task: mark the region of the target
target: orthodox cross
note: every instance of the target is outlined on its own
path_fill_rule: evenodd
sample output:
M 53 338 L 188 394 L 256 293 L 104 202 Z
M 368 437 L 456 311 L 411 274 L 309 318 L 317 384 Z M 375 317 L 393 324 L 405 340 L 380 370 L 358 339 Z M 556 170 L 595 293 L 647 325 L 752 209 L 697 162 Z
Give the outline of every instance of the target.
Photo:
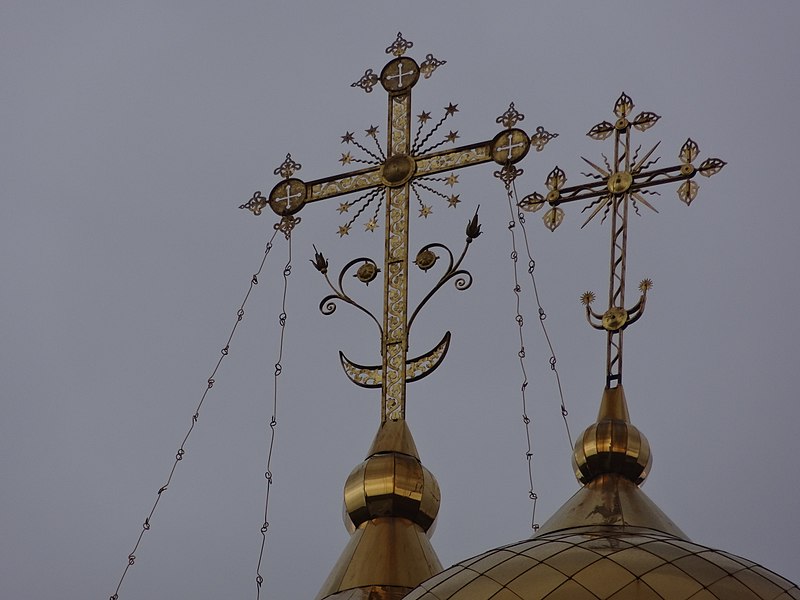
M 357 192 L 364 192 L 357 199 L 339 204 L 339 213 L 345 213 L 352 207 L 359 206 L 356 216 L 339 228 L 339 236 L 348 235 L 355 220 L 373 202 L 378 203 L 373 217 L 366 222 L 365 229 L 372 232 L 379 227 L 377 218 L 381 204 L 385 204 L 384 302 L 382 325 L 370 312 L 353 301 L 342 289 L 342 278 L 346 269 L 360 264 L 355 276 L 364 283 L 372 281 L 380 270 L 374 260 L 363 258 L 352 261 L 341 271 L 338 288 L 331 284 L 335 293 L 323 300 L 320 307 L 326 315 L 334 311 L 333 300 L 345 301 L 370 315 L 380 329 L 382 361 L 378 366 L 357 365 L 339 353 L 346 373 L 356 385 L 381 388 L 382 421 L 405 419 L 406 384 L 427 375 L 440 364 L 449 343 L 449 334 L 430 352 L 410 361 L 407 357 L 409 328 L 421 305 L 408 321 L 409 218 L 411 193 L 420 205 L 419 215 L 426 218 L 433 210 L 421 200 L 420 189 L 441 196 L 453 207 L 459 203 L 458 195 L 444 195 L 425 182 L 442 181 L 451 186 L 457 182 L 457 175 L 451 173 L 448 177 L 432 177 L 440 173 L 492 161 L 502 166 L 505 178 L 521 172 L 512 166 L 526 156 L 532 145 L 539 151 L 554 135 L 539 127 L 533 137 L 515 125 L 525 117 L 512 106 L 496 120 L 505 127 L 493 139 L 448 150 L 434 150 L 458 138 L 458 132 L 450 131 L 444 141 L 425 147 L 431 137 L 459 109 L 452 103 L 445 108 L 445 116 L 425 135 L 420 137 L 431 113 L 423 112 L 417 117 L 419 125 L 412 138 L 411 91 L 422 76 L 428 79 L 436 69 L 445 63 L 428 54 L 421 64 L 404 54 L 414 45 L 399 34 L 385 52 L 394 56 L 377 75 L 371 68 L 353 85 L 369 93 L 379 83 L 388 94 L 388 127 L 386 153 L 377 142 L 378 127 L 365 130 L 378 149 L 373 151 L 355 140 L 353 133 L 346 132 L 341 142 L 354 145 L 371 157 L 365 160 L 354 158 L 350 152 L 342 154 L 342 165 L 358 162 L 369 164 L 367 168 L 307 182 L 292 176 L 301 167 L 289 156 L 274 172 L 283 178 L 265 198 L 259 191 L 243 207 L 258 215 L 267 204 L 282 219 L 275 227 L 287 233 L 300 221 L 295 215 L 308 204 Z M 425 299 L 422 304 L 449 278 L 467 273 L 458 269 L 464 252 L 456 262 L 448 249 L 440 244 L 431 244 L 418 253 L 415 263 L 425 271 L 439 258 L 432 252 L 434 248 L 444 249 L 451 257 L 448 272 Z M 467 229 L 467 245 L 481 232 L 475 215 Z M 327 277 L 328 262 L 318 252 L 312 262 Z M 471 280 L 456 279 L 456 288 L 465 289 Z
M 608 308 L 603 314 L 596 313 L 590 306 L 595 299 L 594 292 L 585 292 L 581 299 L 586 308 L 587 319 L 593 327 L 607 332 L 606 387 L 615 387 L 622 384 L 623 330 L 642 316 L 645 306 L 647 291 L 652 288 L 652 280 L 646 279 L 639 284 L 640 298 L 631 309 L 625 309 L 625 288 L 628 222 L 630 208 L 639 214 L 639 205 L 658 212 L 644 196 L 660 194 L 650 187 L 681 181 L 677 191 L 678 197 L 688 206 L 696 197 L 700 186 L 693 179 L 698 173 L 708 178 L 720 171 L 726 163 L 718 158 L 705 159 L 697 168 L 693 164 L 699 153 L 698 145 L 689 137 L 677 154 L 681 164 L 659 169 L 651 169 L 660 158 L 651 158 L 660 141 L 640 158 L 641 145 L 632 150 L 631 141 L 632 128 L 642 132 L 656 124 L 661 117 L 653 112 L 643 111 L 631 119 L 634 102 L 623 92 L 614 105 L 615 122 L 601 121 L 586 134 L 593 139 L 602 141 L 614 135 L 614 149 L 612 161 L 603 154 L 604 166 L 581 157 L 595 172 L 582 174 L 593 180 L 571 187 L 564 187 L 567 175 L 557 166 L 549 174 L 545 182 L 548 192 L 544 195 L 535 192 L 519 202 L 522 209 L 533 212 L 548 204 L 550 208 L 544 213 L 543 222 L 553 232 L 564 220 L 564 212 L 560 204 L 581 200 L 592 200 L 581 210 L 588 213 L 582 227 L 602 212 L 602 221 L 611 215 L 611 251 Z

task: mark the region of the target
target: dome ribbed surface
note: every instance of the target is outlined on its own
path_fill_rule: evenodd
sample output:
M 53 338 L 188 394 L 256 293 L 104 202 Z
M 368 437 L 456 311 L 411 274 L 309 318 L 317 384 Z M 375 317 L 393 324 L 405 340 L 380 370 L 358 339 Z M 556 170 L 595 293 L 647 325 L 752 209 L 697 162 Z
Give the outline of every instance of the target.
M 800 589 L 788 580 L 744 558 L 696 544 L 674 536 L 643 528 L 603 528 L 589 527 L 554 532 L 493 550 L 462 562 L 427 580 L 407 596 L 405 600 L 729 600 L 800 600 Z

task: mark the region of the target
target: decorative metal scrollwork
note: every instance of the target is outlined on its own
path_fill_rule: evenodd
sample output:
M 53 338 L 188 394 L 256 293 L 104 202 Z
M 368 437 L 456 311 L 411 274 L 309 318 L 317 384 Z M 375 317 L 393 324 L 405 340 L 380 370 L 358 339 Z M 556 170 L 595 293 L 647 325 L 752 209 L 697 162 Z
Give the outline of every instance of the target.
M 330 315 L 334 313 L 337 307 L 336 301 L 341 301 L 351 305 L 368 315 L 375 323 L 378 328 L 382 339 L 383 329 L 380 323 L 372 312 L 356 301 L 344 291 L 344 277 L 354 266 L 360 265 L 352 276 L 367 284 L 372 281 L 380 270 L 375 261 L 367 257 L 361 257 L 351 260 L 341 269 L 336 286 L 332 283 L 328 275 L 328 262 L 321 252 L 315 251 L 315 258 L 310 261 L 319 272 L 324 276 L 326 281 L 333 292 L 322 299 L 318 307 L 323 315 Z
M 433 287 L 414 310 L 408 322 L 408 331 L 410 332 L 412 324 L 420 311 L 427 303 L 446 283 L 455 278 L 454 287 L 460 291 L 466 290 L 472 285 L 473 277 L 469 271 L 459 268 L 472 241 L 481 234 L 480 225 L 478 221 L 478 215 L 477 211 L 466 227 L 466 240 L 465 245 L 460 255 L 456 261 L 452 252 L 446 245 L 439 243 L 431 243 L 423 246 L 417 254 L 417 258 L 415 262 L 419 268 L 426 272 L 433 267 L 439 258 L 433 250 L 438 249 L 442 250 L 446 253 L 448 260 L 448 265 L 444 273 Z

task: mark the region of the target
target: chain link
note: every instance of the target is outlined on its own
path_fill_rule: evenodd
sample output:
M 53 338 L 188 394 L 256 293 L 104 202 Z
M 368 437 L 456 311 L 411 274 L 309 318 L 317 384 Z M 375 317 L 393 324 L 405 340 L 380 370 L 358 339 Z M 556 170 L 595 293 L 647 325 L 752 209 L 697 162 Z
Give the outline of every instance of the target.
M 528 263 L 528 273 L 530 277 L 536 303 L 541 328 L 550 352 L 550 356 L 548 360 L 551 370 L 554 374 L 559 395 L 561 415 L 563 420 L 570 450 L 574 449 L 568 421 L 568 411 L 566 407 L 560 376 L 557 367 L 557 358 L 545 322 L 547 316 L 542 306 L 539 296 L 535 273 L 536 262 L 533 258 L 528 235 L 525 225 L 525 218 L 523 212 L 517 209 L 517 217 L 523 236 Z M 508 200 L 513 221 L 514 207 L 518 207 L 518 198 L 515 183 L 511 182 Z
M 522 404 L 522 419 L 525 426 L 526 444 L 525 456 L 527 464 L 529 487 L 528 495 L 532 503 L 531 528 L 535 531 L 539 530 L 539 525 L 536 521 L 536 511 L 538 496 L 534 486 L 532 441 L 531 430 L 531 420 L 528 414 L 527 398 L 526 391 L 529 382 L 525 365 L 526 352 L 523 332 L 524 318 L 521 312 L 521 295 L 522 289 L 519 282 L 518 269 L 518 262 L 519 256 L 516 247 L 516 242 L 514 212 L 512 207 L 511 212 L 511 218 L 508 223 L 508 229 L 511 235 L 512 250 L 509 256 L 513 264 L 514 284 L 513 291 L 515 295 L 515 320 L 518 326 L 519 345 L 518 356 L 523 379 L 520 389 Z M 512 195 L 510 182 L 504 182 L 510 209 Z
M 178 464 L 182 461 L 186 453 L 185 446 L 195 426 L 199 419 L 200 411 L 209 392 L 215 384 L 215 377 L 223 360 L 229 353 L 231 343 L 239 324 L 244 318 L 244 309 L 254 287 L 258 282 L 258 277 L 262 271 L 272 247 L 277 231 L 276 231 L 269 240 L 266 245 L 263 257 L 256 273 L 252 276 L 249 287 L 236 314 L 236 319 L 225 345 L 221 350 L 220 356 L 214 368 L 206 382 L 206 387 L 191 418 L 191 424 L 180 445 L 166 481 L 157 491 L 156 499 L 152 506 L 150 511 L 143 524 L 133 549 L 127 557 L 127 563 L 118 582 L 114 593 L 110 596 L 110 600 L 118 600 L 121 587 L 130 568 L 135 564 L 137 552 L 143 539 L 144 534 L 151 529 L 151 521 L 164 492 L 168 489 Z
M 515 304 L 515 320 L 518 326 L 518 330 L 520 347 L 518 353 L 523 379 L 520 387 L 522 402 L 522 419 L 525 426 L 526 443 L 527 445 L 525 455 L 528 469 L 529 497 L 533 505 L 532 509 L 531 526 L 535 533 L 540 527 L 536 520 L 536 509 L 538 497 L 534 484 L 531 421 L 528 410 L 526 393 L 529 381 L 525 365 L 526 354 L 524 332 L 524 318 L 521 312 L 522 290 L 519 279 L 519 253 L 517 247 L 517 237 L 515 231 L 518 223 L 521 229 L 527 258 L 527 272 L 530 278 L 537 308 L 538 320 L 550 352 L 549 365 L 555 376 L 559 394 L 561 415 L 564 422 L 568 441 L 572 450 L 572 439 L 567 418 L 568 412 L 566 408 L 560 376 L 558 372 L 556 355 L 545 322 L 547 315 L 540 301 L 535 274 L 536 263 L 533 258 L 522 212 L 517 209 L 517 194 L 514 178 L 504 182 L 510 214 L 508 229 L 511 235 L 512 250 L 509 256 L 513 264 Z
M 287 262 L 283 271 L 283 289 L 281 311 L 278 318 L 280 330 L 278 349 L 278 356 L 274 368 L 273 397 L 272 412 L 269 424 L 270 434 L 264 478 L 266 478 L 263 523 L 260 528 L 261 542 L 256 571 L 256 598 L 260 599 L 261 588 L 264 581 L 261 571 L 266 549 L 266 536 L 270 525 L 268 519 L 270 493 L 273 483 L 272 460 L 277 426 L 278 380 L 283 371 L 282 361 L 284 348 L 285 330 L 287 320 L 286 303 L 288 287 L 288 280 L 292 270 L 292 244 L 291 229 L 285 235 L 287 240 L 288 252 Z

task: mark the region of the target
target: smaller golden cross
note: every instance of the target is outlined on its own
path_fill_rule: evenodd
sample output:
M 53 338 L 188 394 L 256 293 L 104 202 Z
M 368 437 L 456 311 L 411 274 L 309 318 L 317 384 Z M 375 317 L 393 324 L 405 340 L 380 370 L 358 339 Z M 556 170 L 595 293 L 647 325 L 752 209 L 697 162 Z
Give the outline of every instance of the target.
M 631 142 L 632 128 L 642 132 L 652 127 L 661 118 L 656 113 L 645 111 L 632 118 L 634 104 L 630 97 L 623 92 L 614 105 L 615 122 L 602 121 L 591 128 L 587 135 L 596 140 L 604 140 L 614 135 L 614 151 L 612 161 L 604 156 L 604 167 L 582 158 L 597 173 L 587 174 L 593 181 L 565 188 L 566 175 L 559 167 L 554 168 L 546 179 L 547 194 L 534 193 L 522 199 L 519 208 L 532 212 L 539 211 L 546 203 L 549 207 L 542 219 L 549 230 L 553 231 L 563 222 L 564 214 L 561 204 L 582 200 L 592 200 L 581 212 L 590 211 L 582 228 L 602 211 L 604 220 L 611 215 L 611 251 L 608 308 L 603 314 L 595 313 L 590 306 L 595 297 L 593 292 L 586 292 L 581 299 L 586 308 L 587 319 L 592 326 L 607 332 L 607 353 L 606 386 L 610 388 L 622 384 L 622 362 L 623 330 L 641 317 L 645 306 L 647 291 L 652 288 L 652 282 L 647 278 L 640 283 L 640 299 L 631 309 L 625 309 L 625 289 L 628 219 L 631 207 L 638 215 L 640 204 L 653 211 L 658 212 L 643 195 L 658 195 L 651 187 L 681 181 L 677 191 L 679 198 L 688 205 L 696 198 L 700 186 L 693 179 L 698 173 L 708 178 L 720 171 L 727 163 L 717 158 L 706 159 L 697 168 L 693 164 L 699 153 L 698 145 L 689 137 L 678 153 L 679 165 L 652 170 L 659 158 L 651 158 L 659 143 L 639 158 L 639 147 L 632 151 Z

